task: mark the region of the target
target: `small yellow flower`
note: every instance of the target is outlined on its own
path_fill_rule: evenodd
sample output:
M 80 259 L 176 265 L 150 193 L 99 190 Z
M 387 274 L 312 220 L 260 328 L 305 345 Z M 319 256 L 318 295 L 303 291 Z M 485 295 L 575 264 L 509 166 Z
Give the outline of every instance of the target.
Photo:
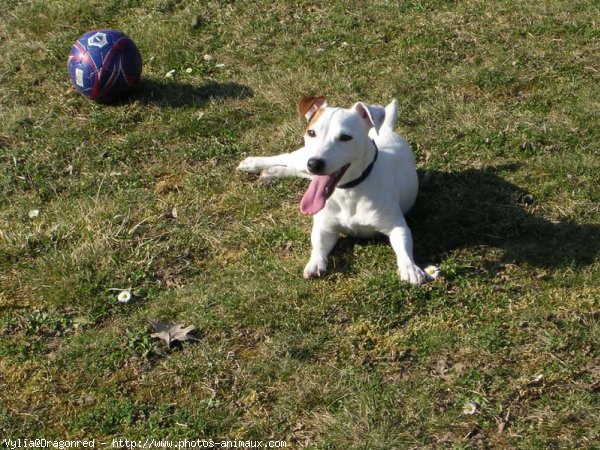
M 126 303 L 130 301 L 131 297 L 131 292 L 127 290 L 124 290 L 119 293 L 117 298 L 120 303 Z
M 462 411 L 464 415 L 474 415 L 478 413 L 478 409 L 479 405 L 478 403 L 473 401 L 468 401 L 463 407 L 463 411 Z
M 428 278 L 428 279 L 433 280 L 437 279 L 439 277 L 441 273 L 439 267 L 432 265 L 428 265 L 424 270 Z

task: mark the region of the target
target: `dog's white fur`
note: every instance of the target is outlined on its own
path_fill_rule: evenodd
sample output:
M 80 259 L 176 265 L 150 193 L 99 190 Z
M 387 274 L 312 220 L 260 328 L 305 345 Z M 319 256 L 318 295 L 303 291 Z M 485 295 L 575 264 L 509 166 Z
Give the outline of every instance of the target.
M 245 172 L 260 173 L 262 180 L 293 176 L 312 177 L 307 165 L 309 158 L 319 158 L 325 162 L 325 173 L 330 174 L 350 164 L 338 185 L 357 179 L 371 162 L 376 151 L 372 139 L 379 149 L 378 157 L 369 176 L 355 187 L 346 189 L 336 188 L 321 210 L 315 214 L 311 236 L 312 250 L 310 259 L 304 270 L 305 278 L 321 277 L 326 271 L 328 255 L 333 248 L 340 232 L 359 237 L 370 237 L 377 233 L 382 233 L 388 236 L 397 258 L 398 272 L 401 280 L 418 285 L 426 278 L 424 272 L 413 261 L 412 236 L 403 215 L 413 206 L 418 190 L 418 179 L 413 155 L 406 140 L 394 132 L 397 119 L 397 103 L 395 99 L 386 107 L 358 103 L 349 109 L 329 107 L 323 97 L 304 97 L 299 106 L 299 112 L 306 115 L 307 119 L 313 118 L 304 137 L 305 146 L 294 152 L 270 157 L 248 157 L 239 164 L 238 169 Z

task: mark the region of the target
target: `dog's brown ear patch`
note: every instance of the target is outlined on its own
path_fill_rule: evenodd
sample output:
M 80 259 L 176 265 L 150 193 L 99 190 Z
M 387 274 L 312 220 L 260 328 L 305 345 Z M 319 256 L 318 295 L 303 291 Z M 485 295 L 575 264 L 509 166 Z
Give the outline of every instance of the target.
M 311 96 L 305 96 L 300 99 L 298 105 L 297 110 L 300 117 L 304 117 L 308 122 L 316 112 L 321 108 L 327 105 L 326 97 L 321 96 L 317 97 Z
M 312 128 L 319 118 L 324 111 L 322 108 L 317 110 L 316 110 L 309 119 L 307 125 L 307 130 L 311 128 Z

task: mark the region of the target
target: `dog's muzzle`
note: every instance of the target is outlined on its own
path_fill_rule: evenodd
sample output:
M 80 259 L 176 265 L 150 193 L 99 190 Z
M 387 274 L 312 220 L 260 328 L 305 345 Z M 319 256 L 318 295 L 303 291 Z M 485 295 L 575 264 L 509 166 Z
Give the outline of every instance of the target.
M 325 169 L 326 165 L 325 160 L 320 158 L 313 158 L 315 157 L 308 159 L 307 164 L 307 169 L 313 174 L 318 175 L 322 175 L 325 173 Z

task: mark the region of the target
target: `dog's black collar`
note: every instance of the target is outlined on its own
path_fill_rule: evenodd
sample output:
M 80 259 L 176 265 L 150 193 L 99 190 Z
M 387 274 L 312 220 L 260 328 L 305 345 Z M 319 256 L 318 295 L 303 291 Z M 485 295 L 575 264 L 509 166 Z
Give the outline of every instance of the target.
M 362 182 L 369 176 L 376 161 L 378 156 L 378 148 L 374 141 L 375 140 L 371 140 L 375 148 L 375 153 L 374 157 L 372 161 L 365 169 L 359 177 L 349 182 L 336 186 L 336 188 L 345 189 L 353 188 L 358 185 Z

